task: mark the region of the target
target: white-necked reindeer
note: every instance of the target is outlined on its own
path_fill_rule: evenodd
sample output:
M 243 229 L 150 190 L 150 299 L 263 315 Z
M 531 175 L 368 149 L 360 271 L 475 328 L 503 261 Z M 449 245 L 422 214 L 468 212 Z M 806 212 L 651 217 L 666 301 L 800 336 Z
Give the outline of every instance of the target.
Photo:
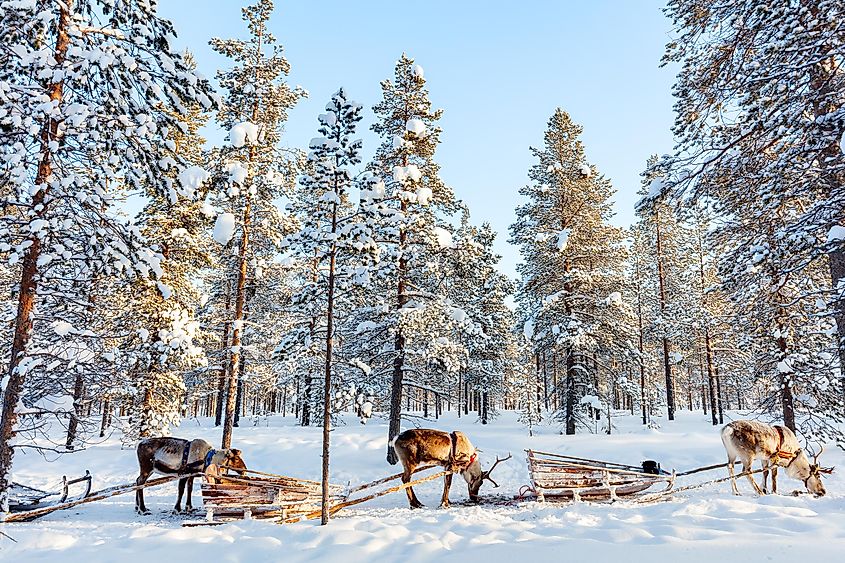
M 135 485 L 143 485 L 153 472 L 171 475 L 203 473 L 210 467 L 219 468 L 246 469 L 239 449 L 227 449 L 215 450 L 207 441 L 200 439 L 188 440 L 170 437 L 157 437 L 141 440 L 136 448 L 140 472 Z M 181 511 L 181 501 L 187 484 L 186 512 L 192 510 L 192 500 L 193 476 L 179 479 L 177 500 L 174 509 L 177 513 Z M 136 494 L 136 511 L 142 514 L 149 514 L 144 501 L 143 489 L 137 489 Z
M 449 500 L 448 496 L 453 473 L 460 472 L 467 483 L 470 500 L 478 500 L 478 493 L 484 480 L 489 480 L 498 488 L 498 484 L 489 476 L 497 464 L 510 458 L 512 456 L 497 460 L 488 471 L 483 471 L 479 462 L 476 449 L 464 434 L 456 431 L 451 433 L 430 429 L 410 429 L 401 433 L 393 440 L 392 445 L 403 467 L 402 483 L 408 483 L 417 467 L 439 465 L 452 472 L 445 476 L 443 492 L 440 507 L 449 508 Z M 424 506 L 417 498 L 411 486 L 406 491 L 411 508 L 420 508 Z
M 742 463 L 744 473 L 750 472 L 754 459 L 761 459 L 763 470 L 762 489 L 749 473 L 747 476 L 758 495 L 767 494 L 767 478 L 770 469 L 772 474 L 772 492 L 777 494 L 777 476 L 778 468 L 782 467 L 790 477 L 801 480 L 810 493 L 822 497 L 826 492 L 819 473 L 830 473 L 833 469 L 823 469 L 817 463 L 823 449 L 815 457 L 811 464 L 792 430 L 783 426 L 773 426 L 752 420 L 738 420 L 725 425 L 721 431 L 721 438 L 727 452 L 729 473 L 734 494 L 739 495 L 734 472 L 734 463 L 738 458 Z

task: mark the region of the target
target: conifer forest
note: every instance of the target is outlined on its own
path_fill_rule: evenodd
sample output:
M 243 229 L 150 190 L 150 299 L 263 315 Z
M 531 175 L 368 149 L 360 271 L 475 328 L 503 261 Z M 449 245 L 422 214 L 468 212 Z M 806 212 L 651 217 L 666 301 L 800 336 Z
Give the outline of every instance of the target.
M 220 557 L 233 561 L 340 560 L 559 559 L 561 546 L 576 558 L 790 560 L 797 556 L 832 558 L 845 547 L 845 481 L 831 465 L 845 463 L 845 4 L 840 0 L 672 0 L 556 6 L 562 13 L 596 10 L 612 24 L 616 10 L 647 11 L 666 33 L 648 40 L 659 49 L 647 63 L 667 79 L 665 142 L 648 147 L 651 132 L 643 129 L 637 168 L 623 177 L 605 152 L 592 149 L 605 116 L 567 107 L 566 89 L 525 128 L 533 133 L 516 160 L 456 158 L 444 149 L 466 137 L 449 120 L 448 83 L 465 79 L 469 97 L 492 99 L 496 111 L 471 134 L 495 139 L 509 136 L 506 116 L 520 104 L 487 87 L 517 71 L 503 62 L 493 82 L 487 70 L 431 66 L 413 46 L 450 40 L 415 15 L 442 5 L 361 2 L 353 10 L 379 23 L 385 9 L 400 13 L 409 44 L 392 52 L 349 22 L 349 42 L 366 44 L 381 56 L 353 62 L 382 76 L 361 93 L 340 82 L 320 100 L 295 74 L 323 44 L 340 5 L 266 0 L 182 5 L 176 0 L 0 0 L 0 551 L 14 560 L 140 560 L 151 556 Z M 440 480 L 414 486 L 430 508 L 411 512 L 415 463 L 441 465 L 453 485 L 449 510 L 435 509 Z M 454 180 L 511 167 L 520 183 L 484 187 L 480 196 Z M 290 43 L 280 27 L 288 10 L 308 10 L 311 45 Z M 405 469 L 393 493 L 354 507 L 370 480 Z M 626 498 L 627 487 L 657 475 L 668 480 L 669 493 L 658 498 L 659 485 Z M 169 512 L 176 484 L 147 488 L 151 471 L 179 480 L 178 518 Z M 221 503 L 209 466 L 230 471 L 230 504 Z M 506 5 L 469 2 L 478 19 L 457 22 L 469 30 Z M 14 515 L 71 501 L 81 505 L 22 523 Z M 225 36 L 203 28 L 209 12 L 226 9 Z M 306 137 L 290 124 L 306 103 L 315 108 Z M 500 37 L 499 49 L 515 49 L 532 31 L 514 27 L 513 37 Z M 445 431 L 441 458 L 435 438 L 408 431 L 427 428 Z M 536 20 L 551 6 L 528 2 L 519 10 Z M 88 490 L 77 499 L 72 478 L 88 470 Z M 566 77 L 567 88 L 589 88 L 592 77 Z M 183 488 L 190 508 L 194 474 L 194 516 L 180 514 Z M 549 40 L 585 57 L 564 33 Z M 543 74 L 521 88 L 541 89 L 552 79 Z M 683 469 L 719 463 L 694 479 Z M 496 216 L 475 203 L 481 197 L 495 203 Z M 182 27 L 204 41 L 186 45 Z M 65 473 L 63 498 L 50 497 Z M 540 52 L 517 51 L 526 63 Z M 334 81 L 331 64 L 319 72 Z

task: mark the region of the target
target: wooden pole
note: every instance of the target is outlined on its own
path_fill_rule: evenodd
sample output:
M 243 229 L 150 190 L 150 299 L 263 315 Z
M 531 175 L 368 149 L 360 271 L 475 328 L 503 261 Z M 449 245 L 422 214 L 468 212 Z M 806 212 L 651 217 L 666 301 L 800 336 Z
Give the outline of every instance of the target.
M 143 484 L 139 485 L 120 485 L 97 491 L 84 498 L 38 509 L 15 513 L 7 514 L 1 523 L 5 523 L 31 520 L 55 511 L 61 510 L 88 503 L 97 501 L 142 489 L 159 485 L 176 480 L 191 477 L 202 477 L 204 473 L 194 473 L 196 474 L 173 475 L 150 480 Z

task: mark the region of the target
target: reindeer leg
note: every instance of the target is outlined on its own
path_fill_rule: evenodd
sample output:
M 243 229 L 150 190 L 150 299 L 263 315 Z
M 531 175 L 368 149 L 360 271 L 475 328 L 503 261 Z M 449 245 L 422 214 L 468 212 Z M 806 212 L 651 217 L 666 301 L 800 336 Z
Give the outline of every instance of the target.
M 740 494 L 736 483 L 736 479 L 734 467 L 735 461 L 737 459 L 729 457 L 728 460 L 728 467 L 731 485 L 733 494 L 739 496 Z
M 769 465 L 770 465 L 768 460 L 763 460 L 762 463 L 763 468 L 762 477 L 762 490 L 764 494 L 768 494 L 767 485 L 768 478 L 769 472 Z
M 152 458 L 139 451 L 138 456 L 139 467 L 140 473 L 135 482 L 136 485 L 144 485 L 152 473 L 154 468 L 154 463 Z M 150 514 L 150 511 L 146 508 L 145 504 L 143 488 L 139 488 L 136 492 L 136 499 L 135 508 L 137 513 L 145 515 Z
M 764 495 L 764 492 L 753 478 L 753 475 L 747 474 L 746 476 L 758 495 Z M 743 473 L 746 473 L 750 471 L 752 467 L 753 459 L 743 460 Z
M 179 479 L 178 484 L 178 494 L 176 504 L 173 511 L 177 513 L 181 512 L 181 504 L 187 480 L 186 478 L 182 478 L 184 479 Z
M 773 494 L 777 494 L 777 480 L 778 466 L 777 464 L 773 464 L 771 471 L 772 471 L 772 492 Z
M 187 496 L 185 510 L 186 512 L 190 512 L 193 510 L 192 501 L 192 491 L 194 479 L 195 478 L 191 477 L 187 479 Z
M 418 500 L 412 487 L 407 487 L 405 490 L 409 501 L 410 509 L 421 508 L 425 506 Z M 413 469 L 405 468 L 402 475 L 402 482 L 407 483 L 411 481 L 411 476 L 413 472 Z
M 449 500 L 449 493 L 452 481 L 453 473 L 448 473 L 444 478 L 444 488 L 442 497 L 440 505 L 441 508 L 449 508 L 450 505 Z

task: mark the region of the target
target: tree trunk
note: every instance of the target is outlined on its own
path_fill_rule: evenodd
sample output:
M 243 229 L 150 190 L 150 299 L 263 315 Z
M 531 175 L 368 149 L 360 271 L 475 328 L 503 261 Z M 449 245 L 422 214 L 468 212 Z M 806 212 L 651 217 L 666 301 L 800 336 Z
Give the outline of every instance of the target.
M 67 450 L 72 451 L 74 448 L 74 441 L 76 440 L 79 422 L 82 412 L 83 407 L 82 402 L 84 391 L 84 381 L 81 373 L 76 374 L 73 396 L 73 411 L 70 415 L 65 446 Z
M 110 422 L 110 416 L 111 406 L 110 399 L 107 394 L 103 399 L 101 408 L 102 408 L 101 428 L 100 429 L 99 437 L 104 437 Z
M 459 369 L 458 374 L 458 386 L 457 407 L 458 405 L 457 411 L 457 415 L 459 419 L 461 416 L 461 405 L 462 387 L 463 373 L 463 369 Z
M 667 416 L 670 421 L 675 419 L 675 399 L 674 382 L 672 376 L 669 354 L 669 343 L 668 339 L 665 335 L 662 337 L 663 363 L 666 387 L 667 407 Z M 665 277 L 662 256 L 661 231 L 659 217 L 659 210 L 655 209 L 656 245 L 656 258 L 658 270 L 659 292 L 661 318 L 666 309 Z
M 565 431 L 567 435 L 574 435 L 576 430 L 575 421 L 575 381 L 574 372 L 575 366 L 573 349 L 567 350 L 566 371 L 566 394 Z
M 7 491 L 10 485 L 10 475 L 14 451 L 11 443 L 14 439 L 17 419 L 16 409 L 25 385 L 25 373 L 18 371 L 18 367 L 23 359 L 32 333 L 34 308 L 36 299 L 38 271 L 37 263 L 41 253 L 41 242 L 39 237 L 33 234 L 28 240 L 31 244 L 26 250 L 21 266 L 17 313 L 15 318 L 13 339 L 8 368 L 9 377 L 3 395 L 2 414 L 0 418 L 0 511 L 6 510 L 7 502 Z M 40 128 L 40 158 L 34 185 L 40 189 L 32 196 L 31 208 L 34 219 L 43 219 L 46 213 L 46 197 L 48 189 L 48 181 L 53 171 L 52 152 L 49 146 L 51 142 L 62 142 L 58 134 L 60 122 L 48 119 Z M 73 0 L 66 0 L 60 7 L 60 14 L 55 29 L 55 49 L 52 54 L 56 68 L 62 68 L 69 45 L 68 28 L 70 24 L 70 11 L 73 6 Z M 58 106 L 63 98 L 63 81 L 50 84 L 48 91 L 50 100 Z
M 792 379 L 790 373 L 785 373 L 781 372 L 779 377 L 780 383 L 780 388 L 781 402 L 784 426 L 795 432 L 796 431 L 792 388 Z M 779 352 L 779 362 L 783 362 L 787 356 L 787 346 L 786 339 L 781 336 L 777 339 L 777 344 Z M 779 326 L 778 329 L 781 335 L 785 329 Z
M 392 445 L 393 439 L 399 434 L 401 427 L 401 404 L 404 369 L 404 353 L 406 339 L 397 325 L 394 343 L 394 356 L 390 403 L 387 460 L 391 465 L 395 465 L 398 459 Z M 397 300 L 397 310 L 401 310 L 408 301 L 406 293 L 407 259 L 404 253 L 400 255 L 398 267 Z M 405 249 L 407 242 L 407 234 L 404 229 L 400 229 L 399 236 L 399 245 L 400 251 Z M 400 205 L 403 215 L 407 210 L 407 203 L 403 200 Z
M 333 241 L 330 256 L 328 278 L 327 313 L 325 349 L 324 384 L 322 451 L 322 486 L 321 525 L 326 525 L 329 520 L 329 466 L 331 415 L 331 382 L 333 343 L 333 321 L 334 303 L 336 258 L 337 250 L 336 245 Z M 337 230 L 337 203 L 332 203 L 332 233 L 335 234 Z M 337 196 L 337 191 L 336 187 L 335 192 Z
M 542 372 L 543 378 L 542 382 L 543 392 L 544 406 L 547 412 L 549 411 L 550 407 L 548 388 L 547 362 L 546 353 L 545 349 L 542 354 Z
M 718 408 L 719 424 L 724 424 L 723 409 L 723 405 L 721 383 L 721 377 L 719 373 L 718 367 L 714 367 L 714 371 L 716 383 L 717 406 Z
M 241 355 L 239 366 L 239 375 L 236 384 L 236 397 L 234 413 L 233 427 L 239 427 L 239 422 L 243 413 L 244 397 L 244 384 L 243 380 L 244 366 L 244 357 Z
M 481 421 L 485 426 L 488 422 L 488 392 L 483 390 L 482 394 L 481 409 Z
M 251 197 L 247 191 L 243 217 L 242 234 L 240 244 L 238 261 L 239 265 L 237 282 L 235 288 L 235 304 L 230 352 L 229 370 L 226 388 L 225 414 L 221 447 L 230 449 L 235 419 L 237 384 L 240 374 L 239 370 L 240 364 L 245 298 L 245 289 L 248 265 L 247 260 L 247 251 L 249 243 L 249 231 L 251 223 Z
M 224 400 L 226 392 L 229 353 L 229 329 L 230 323 L 229 312 L 231 304 L 231 290 L 228 280 L 225 287 L 226 294 L 225 297 L 225 304 L 223 328 L 221 343 L 221 366 L 218 378 L 218 388 L 216 402 L 215 426 L 220 426 L 222 422 L 224 410 Z

